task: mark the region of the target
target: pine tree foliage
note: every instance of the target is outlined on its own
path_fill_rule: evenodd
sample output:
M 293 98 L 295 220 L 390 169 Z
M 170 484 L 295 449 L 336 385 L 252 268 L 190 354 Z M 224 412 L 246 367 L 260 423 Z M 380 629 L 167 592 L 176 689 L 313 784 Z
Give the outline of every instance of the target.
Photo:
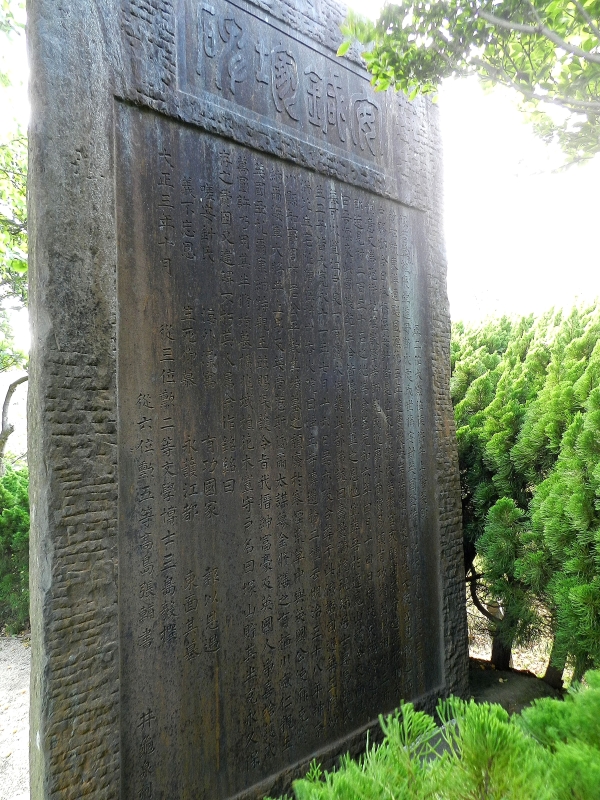
M 455 352 L 451 392 L 454 405 L 463 493 L 463 521 L 466 538 L 475 542 L 482 535 L 487 512 L 503 492 L 520 495 L 525 503 L 524 478 L 516 472 L 507 455 L 516 440 L 527 404 L 539 389 L 549 357 L 544 342 L 548 325 L 547 317 L 537 321 L 530 316 L 514 322 L 504 319 L 499 322 L 500 332 L 496 337 L 493 331 L 497 323 L 491 322 L 472 331 L 460 326 L 453 331 Z M 475 376 L 478 362 L 479 373 L 466 388 L 464 361 L 470 373 Z M 493 353 L 488 352 L 495 345 Z
M 585 310 L 574 309 L 558 328 L 551 349 L 551 361 L 548 366 L 544 384 L 537 397 L 528 407 L 519 441 L 512 452 L 512 458 L 516 466 L 525 472 L 529 481 L 537 484 L 553 465 L 560 450 L 562 438 L 576 411 L 582 409 L 593 375 L 587 368 L 600 334 L 600 320 L 596 308 L 592 307 Z M 587 377 L 582 385 L 577 384 L 587 371 Z
M 555 638 L 553 657 L 558 668 L 568 661 L 575 665 L 577 676 L 590 666 L 600 666 L 600 311 L 596 305 L 566 314 L 549 313 L 536 320 L 530 317 L 507 324 L 505 318 L 497 323 L 497 333 L 493 334 L 494 322 L 473 330 L 458 325 L 453 335 L 453 395 L 458 439 L 466 539 L 476 544 L 482 596 L 501 604 L 505 618 L 493 624 L 494 632 L 506 643 L 529 643 L 544 633 Z M 489 342 L 502 342 L 493 359 Z
M 529 583 L 533 585 L 533 578 L 544 580 L 550 606 L 556 618 L 555 629 L 557 655 L 564 659 L 569 658 L 575 662 L 577 675 L 590 666 L 600 664 L 600 389 L 597 385 L 590 393 L 583 412 L 578 412 L 565 434 L 556 467 L 540 485 L 532 504 L 532 539 L 517 568 Z M 539 556 L 540 552 L 545 554 L 544 562 Z
M 600 671 L 589 671 L 585 676 L 584 684 L 575 684 L 570 690 L 564 701 L 548 698 L 536 701 L 531 707 L 524 710 L 518 720 L 523 730 L 537 741 L 551 754 L 548 763 L 547 782 L 553 789 L 558 800 L 600 800 Z

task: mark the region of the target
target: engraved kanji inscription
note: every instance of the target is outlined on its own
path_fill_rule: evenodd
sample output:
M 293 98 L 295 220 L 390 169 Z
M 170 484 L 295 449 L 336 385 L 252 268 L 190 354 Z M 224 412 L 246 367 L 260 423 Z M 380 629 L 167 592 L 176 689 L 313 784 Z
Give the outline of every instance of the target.
M 441 681 L 442 634 L 435 635 L 440 595 L 424 588 L 435 563 L 432 536 L 433 483 L 424 468 L 430 424 L 422 397 L 429 379 L 420 353 L 426 345 L 426 325 L 419 315 L 426 296 L 421 242 L 414 234 L 417 214 L 390 201 L 145 112 L 126 108 L 119 110 L 120 130 L 140 148 L 154 152 L 158 207 L 148 206 L 144 220 L 129 215 L 128 192 L 144 192 L 144 177 L 128 162 L 120 163 L 124 240 L 139 243 L 119 283 L 119 301 L 136 336 L 121 336 L 123 398 L 136 398 L 131 408 L 123 400 L 121 452 L 137 478 L 136 495 L 123 494 L 123 514 L 133 514 L 136 548 L 122 552 L 122 570 L 139 576 L 136 585 L 122 584 L 124 641 L 134 640 L 123 678 L 128 720 L 140 715 L 150 695 L 164 734 L 156 755 L 179 796 L 227 797 L 371 721 L 374 709 L 392 709 L 399 695 L 428 695 Z M 314 127 L 346 121 L 341 108 L 356 116 L 352 134 L 365 149 L 374 148 L 377 105 L 360 95 L 351 97 L 349 107 L 337 106 L 322 75 L 312 70 L 281 86 L 281 111 L 297 90 L 297 104 L 310 100 Z M 198 726 L 202 731 L 204 756 L 196 769 L 181 772 L 173 755 L 178 729 Z M 241 28 L 232 22 L 220 32 L 233 44 L 220 74 L 230 76 L 228 58 L 240 51 Z M 133 777 L 141 768 L 139 751 L 127 746 L 124 757 Z M 410 640 L 426 641 L 429 658 Z M 163 268 L 164 252 L 170 253 L 170 269 Z

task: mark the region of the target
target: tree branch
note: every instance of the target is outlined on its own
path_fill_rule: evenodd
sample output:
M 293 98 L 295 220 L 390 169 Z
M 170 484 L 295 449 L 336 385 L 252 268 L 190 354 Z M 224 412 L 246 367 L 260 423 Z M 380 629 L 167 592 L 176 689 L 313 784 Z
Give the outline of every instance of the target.
M 26 231 L 26 222 L 19 222 L 12 219 L 0 213 L 0 226 L 4 227 L 10 231 L 11 235 L 15 236 Z
M 448 55 L 444 52 L 434 45 L 433 48 L 436 54 L 440 56 L 450 68 L 454 68 L 454 64 Z M 436 30 L 432 32 L 434 37 L 439 41 L 441 40 L 443 46 L 448 43 L 440 32 Z
M 574 98 L 537 94 L 532 90 L 525 87 L 513 80 L 510 76 L 504 69 L 492 65 L 480 59 L 475 58 L 470 62 L 476 66 L 491 72 L 495 74 L 495 79 L 516 90 L 522 94 L 526 99 L 558 105 L 574 111 L 581 110 L 593 111 L 593 113 L 600 114 L 600 101 L 585 101 Z
M 1 422 L 2 426 L 0 432 L 0 476 L 5 475 L 5 468 L 4 453 L 9 436 L 14 432 L 14 425 L 10 424 L 8 420 L 8 413 L 11 400 L 16 388 L 21 384 L 28 380 L 28 375 L 25 375 L 11 383 L 8 388 L 3 405 Z
M 488 611 L 478 598 L 476 591 L 476 586 L 477 576 L 475 572 L 472 572 L 467 578 L 470 585 L 470 592 L 473 603 L 477 609 L 484 616 L 491 621 L 497 623 L 497 619 Z
M 4 168 L 0 168 L 0 173 L 6 176 L 10 181 L 12 176 L 17 176 L 25 180 L 27 176 L 26 172 L 17 170 L 11 170 Z
M 571 0 L 592 31 L 599 40 L 600 42 L 600 29 L 595 23 L 579 0 Z
M 8 411 L 12 397 L 17 387 L 28 380 L 28 375 L 25 375 L 14 381 L 9 386 L 5 398 L 2 411 L 2 433 L 0 433 L 0 438 L 5 428 L 9 427 L 8 420 Z
M 536 8 L 532 0 L 527 0 L 527 5 L 529 6 L 530 10 L 540 26 L 543 26 L 543 22 L 541 17 Z
M 557 34 L 542 24 L 533 26 L 509 21 L 479 9 L 475 14 L 491 24 L 500 28 L 515 32 L 527 33 L 533 35 L 541 35 L 551 41 L 565 51 L 578 56 L 591 63 L 595 63 L 600 64 L 600 55 L 589 53 L 576 45 L 572 45 L 565 41 Z

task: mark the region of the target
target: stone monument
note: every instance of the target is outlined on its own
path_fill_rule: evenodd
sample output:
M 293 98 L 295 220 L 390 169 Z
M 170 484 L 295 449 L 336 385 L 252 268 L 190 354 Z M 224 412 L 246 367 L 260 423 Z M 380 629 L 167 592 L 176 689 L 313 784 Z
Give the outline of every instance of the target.
M 458 477 L 449 391 L 449 327 L 440 205 L 440 163 L 437 112 L 429 102 L 373 92 L 358 57 L 336 58 L 344 10 L 328 0 L 28 0 L 32 108 L 30 174 L 32 363 L 29 418 L 32 515 L 32 797 L 68 800 L 232 800 L 279 792 L 315 757 L 327 764 L 339 753 L 359 748 L 379 717 L 405 698 L 429 709 L 439 695 L 466 691 L 466 633 Z

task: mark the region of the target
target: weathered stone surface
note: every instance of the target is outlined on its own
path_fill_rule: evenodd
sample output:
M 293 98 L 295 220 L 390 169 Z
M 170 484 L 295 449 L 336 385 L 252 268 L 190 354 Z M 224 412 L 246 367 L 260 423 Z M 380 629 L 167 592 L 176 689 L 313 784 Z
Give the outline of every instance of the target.
M 441 229 L 439 138 L 435 108 L 392 95 L 374 95 L 358 63 L 334 57 L 342 11 L 330 2 L 146 0 L 30 0 L 28 7 L 32 84 L 30 215 L 33 349 L 30 397 L 33 657 L 31 730 L 32 798 L 254 798 L 283 787 L 315 754 L 323 760 L 359 746 L 365 731 L 404 697 L 430 707 L 438 695 L 466 690 L 467 668 L 459 493 L 449 394 L 449 326 Z

